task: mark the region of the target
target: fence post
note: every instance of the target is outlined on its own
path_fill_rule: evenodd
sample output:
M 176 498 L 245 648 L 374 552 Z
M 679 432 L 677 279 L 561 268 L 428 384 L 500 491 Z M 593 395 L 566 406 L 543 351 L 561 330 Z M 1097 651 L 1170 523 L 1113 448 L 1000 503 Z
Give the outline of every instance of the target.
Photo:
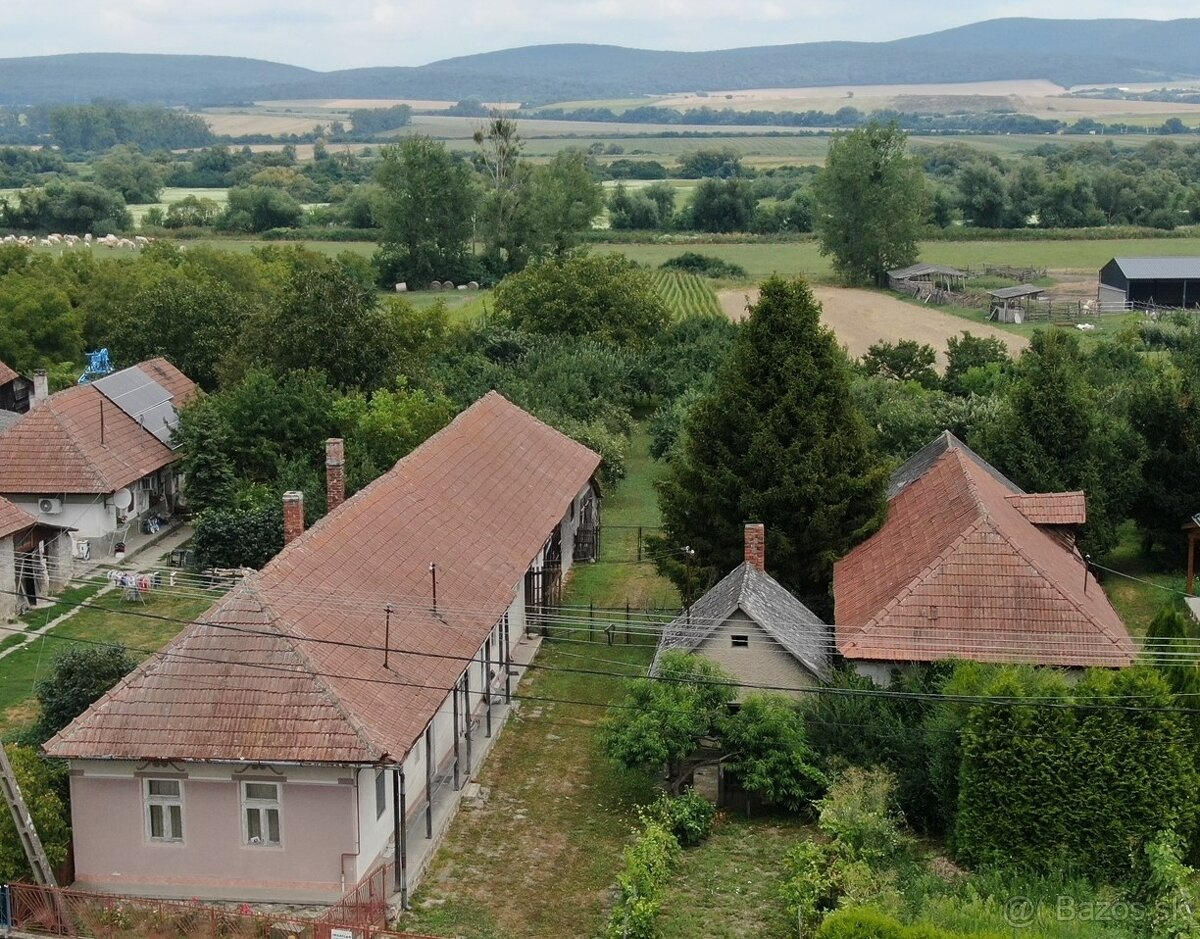
M 637 531 L 637 562 L 641 564 L 643 557 L 643 527 L 639 525 Z
M 625 644 L 630 644 L 630 603 L 628 597 L 625 606 Z
M 594 642 L 594 600 L 589 599 L 589 642 Z

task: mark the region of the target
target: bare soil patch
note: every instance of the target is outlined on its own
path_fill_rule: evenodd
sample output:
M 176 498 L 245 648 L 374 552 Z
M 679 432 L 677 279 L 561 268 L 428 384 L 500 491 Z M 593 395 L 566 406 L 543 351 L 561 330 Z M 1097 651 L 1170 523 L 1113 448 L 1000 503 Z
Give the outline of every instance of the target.
M 1029 344 L 1025 337 L 985 324 L 977 323 L 928 307 L 919 306 L 876 291 L 828 286 L 814 286 L 813 291 L 823 308 L 823 322 L 832 329 L 853 358 L 861 357 L 876 342 L 910 339 L 933 346 L 937 350 L 939 368 L 945 368 L 947 339 L 965 331 L 977 336 L 999 338 L 1014 356 Z M 739 321 L 747 315 L 747 307 L 758 300 L 758 289 L 724 290 L 719 296 L 723 312 L 733 320 Z

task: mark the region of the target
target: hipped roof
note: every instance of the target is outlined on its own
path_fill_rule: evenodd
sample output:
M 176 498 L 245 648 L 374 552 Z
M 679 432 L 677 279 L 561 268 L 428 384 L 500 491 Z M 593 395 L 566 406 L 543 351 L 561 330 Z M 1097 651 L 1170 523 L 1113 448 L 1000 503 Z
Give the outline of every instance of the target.
M 899 469 L 893 478 L 889 518 L 882 529 L 835 564 L 834 583 L 837 646 L 850 660 L 931 661 L 952 658 L 1068 666 L 1126 666 L 1137 654 L 1131 637 L 1080 555 L 1057 534 L 1057 525 L 1076 522 L 1082 515 L 1082 493 L 1026 495 L 952 435 L 945 434 Z
M 397 465 L 306 532 L 181 635 L 165 654 L 153 657 L 45 746 L 54 757 L 275 762 L 370 763 L 400 760 L 420 735 L 516 596 L 525 573 L 572 502 L 598 469 L 600 456 L 547 426 L 493 391 Z M 384 667 L 385 606 L 391 605 L 389 667 Z M 432 609 L 430 563 L 437 563 L 437 612 Z

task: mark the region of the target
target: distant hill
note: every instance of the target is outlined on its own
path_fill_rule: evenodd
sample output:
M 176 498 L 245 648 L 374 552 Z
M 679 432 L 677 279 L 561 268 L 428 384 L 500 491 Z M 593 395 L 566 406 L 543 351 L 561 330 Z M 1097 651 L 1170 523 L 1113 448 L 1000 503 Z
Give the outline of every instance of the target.
M 1087 20 L 1009 19 L 993 20 L 919 36 L 878 43 L 828 42 L 756 47 L 706 52 L 667 52 L 588 44 L 530 46 L 445 60 L 418 67 L 380 67 L 324 72 L 250 59 L 202 56 L 87 54 L 0 60 L 0 103 L 84 102 L 99 97 L 171 104 L 208 105 L 274 98 L 391 97 L 454 99 L 478 96 L 488 100 L 548 101 L 691 91 L 849 84 L 906 84 L 1047 78 L 1060 84 L 1153 82 L 1200 75 L 1200 19 L 1157 21 L 1129 19 Z

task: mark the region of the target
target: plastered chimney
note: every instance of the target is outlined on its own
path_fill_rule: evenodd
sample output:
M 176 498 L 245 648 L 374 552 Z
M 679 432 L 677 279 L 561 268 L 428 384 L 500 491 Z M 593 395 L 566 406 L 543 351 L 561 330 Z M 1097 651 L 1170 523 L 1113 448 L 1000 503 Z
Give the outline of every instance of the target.
M 302 491 L 288 491 L 283 494 L 283 533 L 285 547 L 301 535 L 305 531 L 304 497 Z
M 49 398 L 49 391 L 48 374 L 46 369 L 35 369 L 33 376 L 33 398 L 30 405 L 31 407 L 36 406 L 41 404 Z
M 344 440 L 340 438 L 331 438 L 326 441 L 327 506 L 329 511 L 333 511 L 345 501 L 346 492 L 345 477 Z
M 765 571 L 765 526 L 761 523 L 747 523 L 744 529 L 744 560 L 761 571 Z

